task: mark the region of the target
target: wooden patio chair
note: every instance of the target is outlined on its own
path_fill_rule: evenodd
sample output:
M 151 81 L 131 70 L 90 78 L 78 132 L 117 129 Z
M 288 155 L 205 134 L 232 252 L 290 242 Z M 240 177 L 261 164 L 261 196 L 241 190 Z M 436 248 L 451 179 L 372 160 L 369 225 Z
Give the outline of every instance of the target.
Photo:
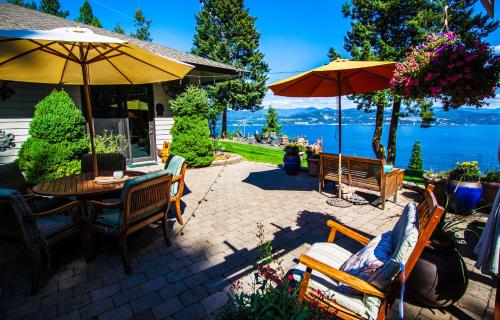
M 327 226 L 331 228 L 327 243 L 315 243 L 308 252 L 300 257 L 298 266 L 293 272 L 294 278 L 301 281 L 298 299 L 317 302 L 328 311 L 336 314 L 341 319 L 385 319 L 387 313 L 398 294 L 403 280 L 408 278 L 435 228 L 440 220 L 444 210 L 438 204 L 432 192 L 433 186 L 431 185 L 425 190 L 424 198 L 416 208 L 416 213 L 408 213 L 412 210 L 405 210 L 391 234 L 391 245 L 394 250 L 390 260 L 382 268 L 377 270 L 375 279 L 369 282 L 340 270 L 341 265 L 352 255 L 349 251 L 333 243 L 337 231 L 364 245 L 371 241 L 366 237 L 349 228 L 331 220 L 327 222 Z M 351 291 L 344 291 L 346 286 L 360 294 L 355 294 Z M 404 265 L 404 278 L 400 270 L 400 264 Z M 407 231 L 418 226 L 418 237 L 415 231 Z M 318 295 L 317 290 L 323 291 L 323 295 Z M 394 238 L 399 239 L 395 244 Z M 409 230 L 408 226 L 412 226 Z
M 0 165 L 0 188 L 15 190 L 21 194 L 30 206 L 33 212 L 42 212 L 57 208 L 71 201 L 70 199 L 60 197 L 56 198 L 44 197 L 36 195 L 31 191 L 32 185 L 26 181 L 22 172 L 16 163 L 7 163 L 9 164 Z M 21 231 L 20 231 L 16 216 L 9 201 L 0 201 L 0 236 L 13 239 L 21 239 Z
M 31 293 L 34 294 L 40 289 L 40 279 L 42 268 L 42 252 L 48 253 L 49 247 L 53 244 L 76 234 L 80 232 L 82 224 L 78 223 L 78 218 L 81 211 L 76 216 L 75 213 L 81 209 L 82 202 L 74 201 L 65 204 L 57 208 L 43 212 L 34 213 L 24 197 L 17 190 L 0 188 L 0 200 L 9 202 L 17 218 L 23 241 L 27 248 L 31 251 L 33 267 Z M 82 243 L 85 245 L 84 233 L 82 231 Z
M 126 160 L 125 156 L 121 153 L 97 153 L 97 158 L 98 168 L 100 172 L 107 171 L 122 171 L 126 170 Z M 93 172 L 92 154 L 84 154 L 82 158 L 81 165 L 81 172 L 84 173 Z
M 124 268 L 127 274 L 131 274 L 131 267 L 129 262 L 127 246 L 127 237 L 131 234 L 141 229 L 150 224 L 162 220 L 163 235 L 166 245 L 170 245 L 167 232 L 167 224 L 166 220 L 170 204 L 170 193 L 169 191 L 172 180 L 172 175 L 165 170 L 160 170 L 126 181 L 119 200 L 114 202 L 93 200 L 86 202 L 94 208 L 89 219 L 88 234 L 88 261 L 94 257 L 95 243 L 95 233 L 102 233 L 118 237 Z
M 185 159 L 179 156 L 175 156 L 171 155 L 165 167 L 166 170 L 173 175 L 172 183 L 170 187 L 171 202 L 175 203 L 175 208 L 178 222 L 183 226 L 183 222 L 181 208 L 181 197 L 183 196 L 184 188 L 184 179 L 187 166 Z

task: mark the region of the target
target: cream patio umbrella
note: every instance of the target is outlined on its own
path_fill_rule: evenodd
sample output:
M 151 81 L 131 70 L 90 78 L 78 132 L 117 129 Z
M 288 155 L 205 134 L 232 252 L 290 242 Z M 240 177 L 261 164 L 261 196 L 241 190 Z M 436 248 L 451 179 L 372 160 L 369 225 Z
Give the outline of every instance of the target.
M 341 181 L 342 177 L 341 166 L 342 142 L 342 135 L 341 96 L 351 94 L 360 94 L 372 92 L 388 88 L 395 66 L 395 62 L 375 61 L 353 61 L 345 59 L 337 59 L 322 66 L 274 83 L 268 87 L 277 95 L 292 97 L 338 97 L 338 126 L 339 138 L 338 142 L 339 154 L 339 162 L 338 166 L 339 182 L 338 198 L 341 199 Z
M 85 107 L 87 115 L 93 160 L 94 175 L 98 176 L 98 172 L 94 142 L 94 130 L 90 100 L 89 85 L 124 84 L 139 84 L 160 82 L 181 79 L 191 70 L 193 66 L 165 57 L 154 54 L 117 38 L 100 35 L 87 28 L 61 28 L 50 30 L 0 30 L 0 79 L 5 80 L 40 83 L 72 85 L 83 85 Z

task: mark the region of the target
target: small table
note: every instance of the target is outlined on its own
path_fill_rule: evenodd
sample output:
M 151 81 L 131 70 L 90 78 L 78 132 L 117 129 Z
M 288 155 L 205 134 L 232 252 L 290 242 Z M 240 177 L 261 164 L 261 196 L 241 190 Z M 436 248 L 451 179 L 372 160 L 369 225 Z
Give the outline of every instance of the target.
M 61 197 L 70 196 L 75 196 L 79 198 L 93 198 L 102 196 L 116 192 L 123 188 L 124 182 L 105 184 L 101 184 L 95 183 L 93 173 L 81 173 L 83 174 L 78 174 L 55 179 L 37 184 L 33 189 L 33 192 L 40 195 L 49 196 L 57 196 Z M 124 175 L 131 177 L 137 177 L 145 174 L 144 172 L 136 171 L 124 171 Z M 112 176 L 114 172 L 100 172 L 100 176 Z

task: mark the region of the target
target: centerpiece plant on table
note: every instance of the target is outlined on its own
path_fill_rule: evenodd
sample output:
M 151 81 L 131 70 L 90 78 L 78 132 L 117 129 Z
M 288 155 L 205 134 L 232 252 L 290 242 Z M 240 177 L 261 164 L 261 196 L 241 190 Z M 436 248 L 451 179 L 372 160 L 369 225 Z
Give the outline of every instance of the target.
M 226 305 L 217 315 L 217 319 L 222 320 L 230 320 L 237 319 L 242 320 L 249 319 L 307 320 L 319 320 L 336 319 L 335 315 L 327 312 L 322 308 L 319 307 L 319 300 L 324 298 L 324 293 L 320 291 L 316 292 L 317 300 L 310 302 L 303 302 L 298 300 L 298 292 L 300 287 L 294 281 L 291 275 L 286 276 L 280 260 L 273 255 L 272 243 L 265 241 L 263 224 L 258 222 L 259 256 L 257 263 L 257 270 L 254 275 L 254 279 L 246 290 L 242 281 L 238 280 L 230 286 L 229 302 Z

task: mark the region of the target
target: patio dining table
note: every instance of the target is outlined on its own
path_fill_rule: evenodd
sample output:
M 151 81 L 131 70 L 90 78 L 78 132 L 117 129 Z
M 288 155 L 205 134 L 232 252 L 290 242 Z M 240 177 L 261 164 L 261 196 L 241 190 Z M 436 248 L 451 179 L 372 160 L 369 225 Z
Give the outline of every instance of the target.
M 94 182 L 94 173 L 90 172 L 67 176 L 44 182 L 38 184 L 33 188 L 33 192 L 40 195 L 61 197 L 74 196 L 80 199 L 92 199 L 99 198 L 103 196 L 118 192 L 123 188 L 125 181 L 121 182 L 109 183 L 104 184 Z M 133 178 L 145 174 L 144 172 L 127 170 L 128 171 L 124 171 L 124 175 Z M 110 171 L 111 172 L 100 172 L 100 176 L 112 176 L 114 172 Z

